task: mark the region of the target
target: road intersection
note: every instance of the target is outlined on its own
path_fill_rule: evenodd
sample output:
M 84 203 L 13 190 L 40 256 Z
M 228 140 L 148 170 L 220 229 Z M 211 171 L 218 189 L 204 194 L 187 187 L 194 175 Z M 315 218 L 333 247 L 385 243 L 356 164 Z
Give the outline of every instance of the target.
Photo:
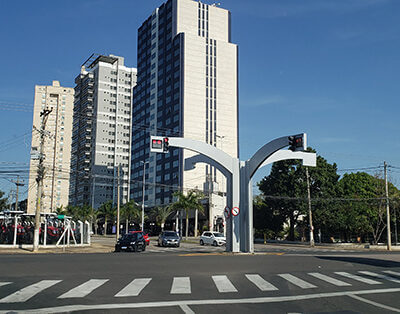
M 199 313 L 221 313 L 225 312 L 240 313 L 278 313 L 331 312 L 350 311 L 362 313 L 373 313 L 400 312 L 400 255 L 383 253 L 326 252 L 304 251 L 282 252 L 263 252 L 253 255 L 242 254 L 236 255 L 223 253 L 223 248 L 192 246 L 192 250 L 184 245 L 180 249 L 159 250 L 153 245 L 144 254 L 128 253 L 79 254 L 1 255 L 2 265 L 0 272 L 0 312 L 31 312 L 39 313 L 104 311 L 108 312 Z

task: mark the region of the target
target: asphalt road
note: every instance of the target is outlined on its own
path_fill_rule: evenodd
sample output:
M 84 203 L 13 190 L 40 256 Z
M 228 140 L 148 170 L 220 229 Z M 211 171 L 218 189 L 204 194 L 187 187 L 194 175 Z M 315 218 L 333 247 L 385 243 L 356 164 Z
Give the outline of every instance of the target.
M 269 246 L 270 252 L 261 252 L 255 255 L 233 255 L 223 253 L 224 249 L 185 243 L 179 248 L 159 248 L 153 245 L 144 253 L 60 254 L 1 254 L 0 283 L 0 312 L 67 312 L 122 313 L 286 313 L 383 313 L 400 312 L 400 253 L 370 253 L 346 252 L 290 247 Z

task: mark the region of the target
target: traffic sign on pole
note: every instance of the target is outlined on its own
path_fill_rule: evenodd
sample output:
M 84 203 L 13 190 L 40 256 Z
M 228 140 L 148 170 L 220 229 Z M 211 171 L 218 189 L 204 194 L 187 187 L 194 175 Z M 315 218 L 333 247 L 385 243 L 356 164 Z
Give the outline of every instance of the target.
M 227 220 L 230 216 L 230 210 L 228 206 L 226 206 L 224 210 L 224 215 Z
M 238 216 L 240 212 L 240 209 L 237 207 L 233 207 L 231 211 L 232 215 L 234 216 Z

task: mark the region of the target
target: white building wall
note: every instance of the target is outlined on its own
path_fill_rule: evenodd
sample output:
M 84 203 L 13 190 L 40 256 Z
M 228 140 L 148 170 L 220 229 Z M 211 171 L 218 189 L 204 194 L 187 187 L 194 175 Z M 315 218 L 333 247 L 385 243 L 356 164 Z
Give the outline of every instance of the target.
M 206 88 L 206 68 L 210 66 L 206 64 L 206 54 L 207 40 L 216 40 L 216 129 L 212 131 L 217 134 L 217 138 L 212 140 L 213 144 L 218 148 L 223 150 L 232 156 L 238 157 L 238 143 L 237 90 L 237 46 L 229 42 L 229 26 L 230 20 L 229 11 L 215 6 L 210 6 L 191 0 L 173 0 L 176 7 L 176 33 L 184 32 L 184 46 L 183 111 L 183 126 L 184 136 L 197 140 L 206 141 Z M 203 189 L 203 184 L 207 179 L 204 164 L 198 164 L 195 169 L 183 173 L 183 188 L 188 189 L 194 188 Z M 220 192 L 226 192 L 226 179 L 221 173 L 217 172 L 217 185 Z M 208 39 L 201 30 L 199 37 L 199 15 L 200 17 L 200 29 L 202 30 L 203 12 L 206 20 L 207 8 L 208 6 Z M 184 158 L 188 158 L 196 154 L 189 151 L 184 150 Z M 207 23 L 203 29 L 207 29 Z

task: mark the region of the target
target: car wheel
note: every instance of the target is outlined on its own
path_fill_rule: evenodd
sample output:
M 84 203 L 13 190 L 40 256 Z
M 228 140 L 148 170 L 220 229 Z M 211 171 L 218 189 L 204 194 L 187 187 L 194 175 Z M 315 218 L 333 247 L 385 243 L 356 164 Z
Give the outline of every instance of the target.
M 115 252 L 120 252 L 120 248 L 115 248 Z
M 218 246 L 218 245 L 216 241 L 214 241 L 213 244 L 214 246 Z
M 200 245 L 204 245 L 204 241 L 202 240 L 200 240 Z
M 147 244 L 143 245 L 142 251 L 144 252 L 146 249 L 146 245 Z
M 180 247 L 180 244 L 177 244 L 176 247 Z

